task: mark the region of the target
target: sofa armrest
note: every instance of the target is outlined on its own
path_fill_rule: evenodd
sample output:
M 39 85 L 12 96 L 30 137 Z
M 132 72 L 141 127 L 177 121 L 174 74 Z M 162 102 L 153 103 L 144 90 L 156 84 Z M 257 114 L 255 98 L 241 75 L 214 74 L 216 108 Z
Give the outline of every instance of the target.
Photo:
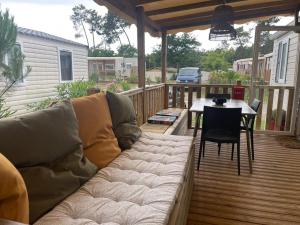
M 3 225 L 26 225 L 26 224 L 14 221 L 2 219 L 0 219 L 0 224 Z

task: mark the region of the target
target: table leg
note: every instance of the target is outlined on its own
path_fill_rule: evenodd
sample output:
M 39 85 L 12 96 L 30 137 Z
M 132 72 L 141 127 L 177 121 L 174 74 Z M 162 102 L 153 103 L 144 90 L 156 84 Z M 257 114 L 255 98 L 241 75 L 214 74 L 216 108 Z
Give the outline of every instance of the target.
M 252 174 L 252 157 L 250 145 L 250 138 L 249 123 L 248 119 L 245 116 L 243 121 L 246 129 L 246 136 L 247 146 L 248 156 L 249 166 L 250 174 Z
M 196 121 L 194 129 L 193 137 L 196 137 L 197 135 L 197 131 L 199 127 L 200 117 L 200 115 L 202 114 L 198 113 L 196 115 Z

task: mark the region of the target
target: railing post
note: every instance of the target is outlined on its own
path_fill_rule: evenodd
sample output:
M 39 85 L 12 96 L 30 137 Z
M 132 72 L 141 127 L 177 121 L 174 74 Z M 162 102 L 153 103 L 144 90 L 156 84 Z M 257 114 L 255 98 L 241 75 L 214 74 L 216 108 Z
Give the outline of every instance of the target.
M 169 105 L 169 85 L 167 84 L 165 84 L 164 95 L 164 108 L 167 109 L 168 109 Z
M 259 54 L 260 42 L 260 38 L 261 30 L 260 26 L 257 26 L 255 30 L 255 38 L 253 50 L 253 57 L 252 72 L 251 77 L 250 94 L 250 102 L 256 97 L 255 84 L 257 76 L 258 70 Z

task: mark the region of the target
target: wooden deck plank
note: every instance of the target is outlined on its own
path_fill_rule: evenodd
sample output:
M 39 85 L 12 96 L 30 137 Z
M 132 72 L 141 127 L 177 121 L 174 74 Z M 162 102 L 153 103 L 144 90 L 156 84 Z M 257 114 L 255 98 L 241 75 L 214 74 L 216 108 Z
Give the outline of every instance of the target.
M 253 164 L 253 174 L 249 174 L 245 138 L 242 134 L 241 155 L 241 176 L 237 175 L 236 156 L 233 161 L 230 160 L 231 146 L 226 144 L 222 145 L 221 155 L 217 156 L 217 145 L 214 143 L 206 143 L 205 157 L 201 159 L 200 170 L 197 172 L 195 164 L 194 186 L 188 219 L 188 225 L 254 225 L 258 224 L 269 225 L 293 225 L 300 224 L 300 149 L 290 149 L 280 146 L 277 141 L 278 137 L 259 134 L 255 136 L 255 148 L 256 158 Z M 199 144 L 199 137 L 197 137 L 196 146 L 196 158 L 195 163 L 197 164 Z M 189 129 L 188 136 L 193 133 Z

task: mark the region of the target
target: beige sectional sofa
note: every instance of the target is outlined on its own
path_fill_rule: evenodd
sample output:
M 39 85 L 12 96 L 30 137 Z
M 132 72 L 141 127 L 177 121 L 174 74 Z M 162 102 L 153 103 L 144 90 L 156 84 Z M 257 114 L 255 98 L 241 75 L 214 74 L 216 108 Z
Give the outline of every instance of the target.
M 113 225 L 131 225 L 135 224 L 154 225 L 174 225 L 185 224 L 189 207 L 189 202 L 193 184 L 193 159 L 194 151 L 192 137 L 152 134 L 154 133 L 143 133 L 139 140 L 134 144 L 130 150 L 123 151 L 117 158 L 106 167 L 98 171 L 97 174 L 77 191 L 36 222 L 35 225 L 81 225 L 85 224 L 94 225 L 98 224 Z
M 182 225 L 186 224 L 193 184 L 194 150 L 193 137 L 169 135 L 143 132 L 136 126 L 134 109 L 130 100 L 111 93 L 108 101 L 118 108 L 110 110 L 104 92 L 99 94 L 61 102 L 56 104 L 49 108 L 18 118 L 9 119 L 0 121 L 0 175 L 5 176 L 6 181 L 2 181 L 5 185 L 0 184 L 0 225 L 7 225 L 14 222 L 3 222 L 1 219 L 39 225 Z M 10 179 L 12 183 L 9 188 L 7 180 L 8 175 L 7 171 L 11 171 Z M 7 164 L 7 168 L 1 167 L 1 160 Z M 21 184 L 19 189 L 16 184 L 17 178 Z M 122 121 L 117 127 L 116 120 Z

